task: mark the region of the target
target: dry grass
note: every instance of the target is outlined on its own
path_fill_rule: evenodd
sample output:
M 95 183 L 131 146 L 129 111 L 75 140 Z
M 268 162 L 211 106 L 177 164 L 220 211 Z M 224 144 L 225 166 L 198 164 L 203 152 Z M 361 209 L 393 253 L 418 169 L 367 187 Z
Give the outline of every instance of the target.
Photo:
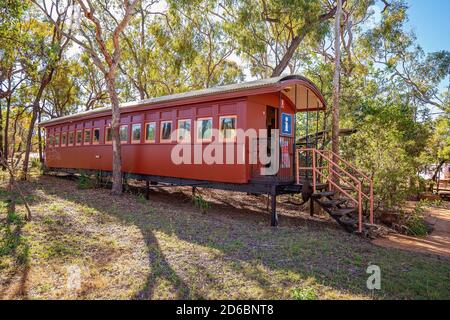
M 341 299 L 368 298 L 425 299 L 436 298 L 449 299 L 450 263 L 435 257 L 391 249 L 379 248 L 360 238 L 345 233 L 322 217 L 311 219 L 291 206 L 282 206 L 281 228 L 273 229 L 268 226 L 269 217 L 264 211 L 266 204 L 264 197 L 241 195 L 220 191 L 203 192 L 203 197 L 213 205 L 205 215 L 191 203 L 189 188 L 160 189 L 152 193 L 149 202 L 135 194 L 126 194 L 120 197 L 112 197 L 106 189 L 79 190 L 75 181 L 52 177 L 36 177 L 22 185 L 27 191 L 34 216 L 32 221 L 7 225 L 5 208 L 0 212 L 0 248 L 10 248 L 0 252 L 0 298 L 31 299 L 131 299 L 177 299 L 182 298 L 229 299 Z M 382 290 L 372 293 L 366 289 L 366 267 L 370 264 L 380 265 L 382 272 Z M 76 266 L 81 273 L 81 288 L 70 290 L 67 286 L 70 266 Z M 6 196 L 4 189 L 0 193 L 0 200 L 5 200 Z M 19 204 L 18 215 L 24 209 Z

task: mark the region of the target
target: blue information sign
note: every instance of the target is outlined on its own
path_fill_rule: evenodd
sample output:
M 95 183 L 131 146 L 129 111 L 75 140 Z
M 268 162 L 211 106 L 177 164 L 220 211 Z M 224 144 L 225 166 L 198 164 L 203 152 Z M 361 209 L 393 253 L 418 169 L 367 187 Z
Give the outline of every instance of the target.
M 291 136 L 292 134 L 292 126 L 293 118 L 292 114 L 282 113 L 281 133 L 283 135 L 287 135 Z

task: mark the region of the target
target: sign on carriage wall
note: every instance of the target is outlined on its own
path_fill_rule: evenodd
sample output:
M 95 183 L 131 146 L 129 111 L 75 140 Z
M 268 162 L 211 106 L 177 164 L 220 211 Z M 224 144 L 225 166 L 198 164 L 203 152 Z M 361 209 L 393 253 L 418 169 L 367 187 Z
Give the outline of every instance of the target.
M 281 125 L 282 123 L 281 130 L 281 135 L 283 135 L 292 136 L 292 132 L 293 118 L 292 114 L 284 113 L 282 113 L 282 118 Z

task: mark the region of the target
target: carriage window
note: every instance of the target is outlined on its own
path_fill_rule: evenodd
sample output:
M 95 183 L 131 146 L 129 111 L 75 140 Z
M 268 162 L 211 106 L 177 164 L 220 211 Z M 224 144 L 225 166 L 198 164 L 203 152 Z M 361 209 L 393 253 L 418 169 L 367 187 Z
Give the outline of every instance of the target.
M 48 145 L 49 147 L 53 147 L 53 139 L 54 139 L 52 135 L 51 134 L 48 138 Z
M 112 141 L 112 131 L 111 127 L 105 127 L 105 143 L 111 143 Z
M 81 145 L 82 141 L 82 131 L 76 131 L 76 143 L 77 145 Z
M 141 139 L 141 124 L 133 124 L 132 127 L 132 143 L 140 143 Z
M 63 134 L 62 132 L 61 141 L 61 146 L 65 147 L 67 144 L 67 134 L 65 131 Z
M 69 132 L 69 145 L 73 145 L 74 143 L 74 132 Z
M 188 119 L 184 120 L 179 120 L 178 122 L 177 141 L 180 142 L 190 142 L 191 140 L 191 121 Z
M 221 140 L 226 141 L 234 141 L 234 140 L 236 136 L 236 116 L 222 116 L 224 117 L 220 117 L 220 136 Z
M 128 141 L 128 125 L 123 125 L 121 126 L 120 127 L 119 134 L 120 138 L 120 142 L 123 143 L 127 143 Z
M 202 119 L 198 119 L 197 122 L 197 141 L 201 142 L 204 141 L 211 141 L 212 137 L 212 118 L 204 118 Z
M 172 126 L 172 122 L 170 121 L 162 121 L 161 124 L 161 134 L 160 138 L 161 142 L 170 142 L 171 140 Z
M 156 124 L 155 122 L 149 122 L 151 123 L 146 123 L 145 132 L 145 141 L 148 142 L 155 142 L 155 138 Z
M 56 134 L 55 137 L 55 146 L 58 147 L 60 146 L 60 134 Z
M 84 144 L 90 144 L 91 140 L 91 131 L 90 129 L 86 129 L 84 132 Z
M 97 144 L 99 143 L 100 135 L 100 130 L 99 128 L 95 128 L 94 130 L 93 128 L 93 135 L 92 140 L 93 138 L 92 142 L 93 144 Z

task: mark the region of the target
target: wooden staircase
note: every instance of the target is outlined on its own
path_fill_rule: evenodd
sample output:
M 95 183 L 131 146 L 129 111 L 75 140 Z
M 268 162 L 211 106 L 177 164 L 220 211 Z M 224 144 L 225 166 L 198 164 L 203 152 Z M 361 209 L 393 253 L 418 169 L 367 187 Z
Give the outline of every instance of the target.
M 360 171 L 353 165 L 339 156 L 328 150 L 320 150 L 312 148 L 297 149 L 296 156 L 296 174 L 297 184 L 309 185 L 312 191 L 310 195 L 310 212 L 312 216 L 314 212 L 314 204 L 318 204 L 326 212 L 340 225 L 348 232 L 363 234 L 366 230 L 364 221 L 367 220 L 373 225 L 373 183 L 371 179 Z

